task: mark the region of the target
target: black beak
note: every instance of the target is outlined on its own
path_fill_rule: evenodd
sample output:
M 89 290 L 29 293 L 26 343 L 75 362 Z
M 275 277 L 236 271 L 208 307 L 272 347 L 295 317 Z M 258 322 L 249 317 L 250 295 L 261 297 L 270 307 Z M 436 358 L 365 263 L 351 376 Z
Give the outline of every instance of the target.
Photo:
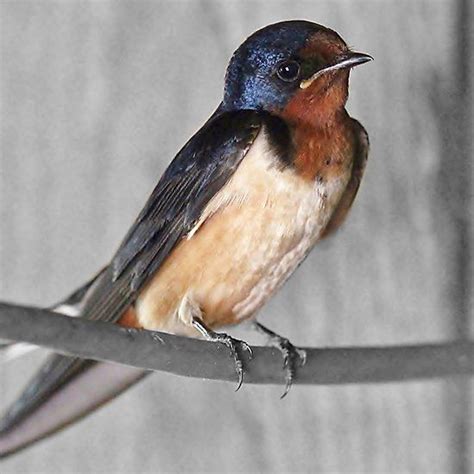
M 358 52 L 350 52 L 345 54 L 333 65 L 326 69 L 326 70 L 330 69 L 331 70 L 345 68 L 351 68 L 358 65 L 371 61 L 375 58 L 367 54 Z
M 373 60 L 373 57 L 369 55 L 364 53 L 354 52 L 351 51 L 339 57 L 335 63 L 322 69 L 318 71 L 309 78 L 300 82 L 300 88 L 304 89 L 310 86 L 313 81 L 324 73 L 333 71 L 341 69 L 351 68 L 356 66 Z

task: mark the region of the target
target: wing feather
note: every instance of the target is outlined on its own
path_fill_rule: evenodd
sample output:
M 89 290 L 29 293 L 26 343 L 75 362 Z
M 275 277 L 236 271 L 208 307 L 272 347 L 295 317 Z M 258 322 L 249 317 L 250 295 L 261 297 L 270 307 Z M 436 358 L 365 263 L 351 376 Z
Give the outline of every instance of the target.
M 82 315 L 88 319 L 115 322 L 119 319 L 128 306 L 133 303 L 139 291 L 170 253 L 179 240 L 190 231 L 208 202 L 230 178 L 246 154 L 261 129 L 261 117 L 256 111 L 235 111 L 213 116 L 180 151 L 165 172 L 107 268 L 99 276 L 92 289 L 85 297 Z M 75 376 L 90 367 L 93 362 L 70 357 L 56 355 L 49 358 L 27 387 L 18 400 L 10 408 L 0 423 L 0 433 L 5 433 L 30 413 L 42 405 L 51 395 Z

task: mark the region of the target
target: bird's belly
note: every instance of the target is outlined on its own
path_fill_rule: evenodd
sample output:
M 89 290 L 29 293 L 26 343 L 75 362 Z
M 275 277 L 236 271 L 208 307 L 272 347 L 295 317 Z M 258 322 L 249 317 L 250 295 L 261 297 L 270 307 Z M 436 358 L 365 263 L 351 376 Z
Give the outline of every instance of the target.
M 213 216 L 188 240 L 183 240 L 175 249 L 137 300 L 137 316 L 142 326 L 148 329 L 162 330 L 179 334 L 193 334 L 193 330 L 184 326 L 177 316 L 177 309 L 184 296 L 192 298 L 202 309 L 205 322 L 212 328 L 237 323 L 253 315 L 288 278 L 305 257 L 324 229 L 331 214 L 321 197 L 308 195 L 304 201 L 299 203 L 290 199 L 269 203 L 231 205 Z
M 332 182 L 318 183 L 303 182 L 290 170 L 283 171 L 268 167 L 244 170 L 253 163 L 251 157 L 243 163 L 230 182 L 209 204 L 195 230 L 179 243 L 137 299 L 136 306 L 138 319 L 142 327 L 176 333 L 193 334 L 178 318 L 177 308 L 185 296 L 197 303 L 202 310 L 205 322 L 212 328 L 237 323 L 253 315 L 287 279 L 305 257 L 326 226 L 347 183 L 348 176 L 340 177 Z

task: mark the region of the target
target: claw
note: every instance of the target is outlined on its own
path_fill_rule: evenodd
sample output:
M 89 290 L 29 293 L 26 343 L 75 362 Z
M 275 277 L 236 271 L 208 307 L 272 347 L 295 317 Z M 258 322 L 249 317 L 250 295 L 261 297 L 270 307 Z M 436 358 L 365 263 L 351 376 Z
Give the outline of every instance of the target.
M 291 376 L 285 378 L 286 382 L 285 385 L 285 389 L 281 396 L 280 395 L 280 400 L 281 400 L 286 397 L 290 390 L 292 385 L 292 375 L 289 375 Z
M 302 367 L 306 364 L 307 358 L 307 354 L 306 350 L 299 348 L 295 348 L 300 360 L 300 366 Z
M 238 391 L 241 387 L 243 383 L 243 364 L 240 356 L 238 352 L 237 345 L 241 345 L 247 352 L 250 348 L 245 342 L 235 339 L 231 337 L 226 334 L 218 333 L 213 333 L 210 340 L 224 344 L 229 349 L 234 360 L 234 365 L 238 378 L 238 383 L 235 391 Z
M 280 336 L 257 322 L 255 322 L 257 329 L 270 337 L 270 344 L 277 348 L 282 353 L 283 359 L 283 368 L 286 369 L 285 380 L 285 390 L 279 399 L 284 399 L 290 390 L 296 373 L 296 369 L 298 365 L 301 367 L 305 365 L 306 361 L 306 351 L 296 347 L 286 338 Z
M 254 358 L 253 357 L 253 352 L 250 345 L 244 341 L 240 340 L 237 340 L 243 348 L 243 350 L 248 352 L 249 358 L 250 359 Z
M 283 393 L 280 397 L 281 400 L 286 397 L 290 390 L 296 373 L 297 362 L 299 362 L 299 366 L 303 366 L 306 361 L 306 351 L 295 347 L 287 338 L 278 338 L 274 341 L 274 345 L 282 352 L 284 361 L 283 367 L 286 368 L 285 383 L 285 389 Z
M 238 379 L 238 383 L 235 391 L 238 391 L 241 387 L 243 383 L 244 370 L 243 369 L 243 362 L 237 347 L 241 346 L 243 350 L 248 352 L 250 360 L 253 356 L 252 348 L 245 342 L 223 333 L 217 333 L 208 328 L 200 318 L 194 317 L 193 320 L 193 325 L 204 335 L 207 340 L 215 342 L 219 342 L 225 345 L 229 349 L 234 360 L 234 366 Z

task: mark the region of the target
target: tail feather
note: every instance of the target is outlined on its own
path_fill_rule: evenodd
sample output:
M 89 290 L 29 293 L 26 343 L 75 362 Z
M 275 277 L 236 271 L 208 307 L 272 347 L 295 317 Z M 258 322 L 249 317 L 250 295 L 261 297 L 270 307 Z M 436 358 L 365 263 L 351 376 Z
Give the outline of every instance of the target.
M 150 372 L 139 369 L 104 363 L 95 363 L 75 378 L 73 382 L 69 383 L 56 392 L 37 409 L 17 423 L 4 431 L 0 431 L 0 458 L 13 454 L 77 421 L 117 396 L 142 379 Z
M 38 349 L 39 347 L 35 345 L 24 343 L 8 343 L 0 345 L 0 365 L 10 362 L 34 351 Z
M 84 298 L 92 286 L 105 269 L 104 268 L 90 280 L 65 298 L 48 308 L 52 311 L 73 317 L 80 317 L 84 299 Z M 0 341 L 0 365 L 10 362 L 34 351 L 38 349 L 39 347 L 35 345 L 24 343 L 13 343 Z
M 45 392 L 41 381 L 43 373 L 39 372 L 18 399 L 13 403 L 0 420 L 0 458 L 18 451 L 52 434 L 83 417 L 118 395 L 150 373 L 143 370 L 116 365 L 76 360 L 80 366 L 63 385 L 56 390 Z M 50 308 L 51 310 L 72 316 L 79 316 L 90 292 L 105 269 L 87 283 L 60 302 Z M 34 350 L 36 346 L 20 343 L 0 345 L 0 361 L 9 360 Z M 58 366 L 60 370 L 63 364 L 71 364 L 72 370 L 77 364 L 75 358 L 52 356 L 43 367 Z

